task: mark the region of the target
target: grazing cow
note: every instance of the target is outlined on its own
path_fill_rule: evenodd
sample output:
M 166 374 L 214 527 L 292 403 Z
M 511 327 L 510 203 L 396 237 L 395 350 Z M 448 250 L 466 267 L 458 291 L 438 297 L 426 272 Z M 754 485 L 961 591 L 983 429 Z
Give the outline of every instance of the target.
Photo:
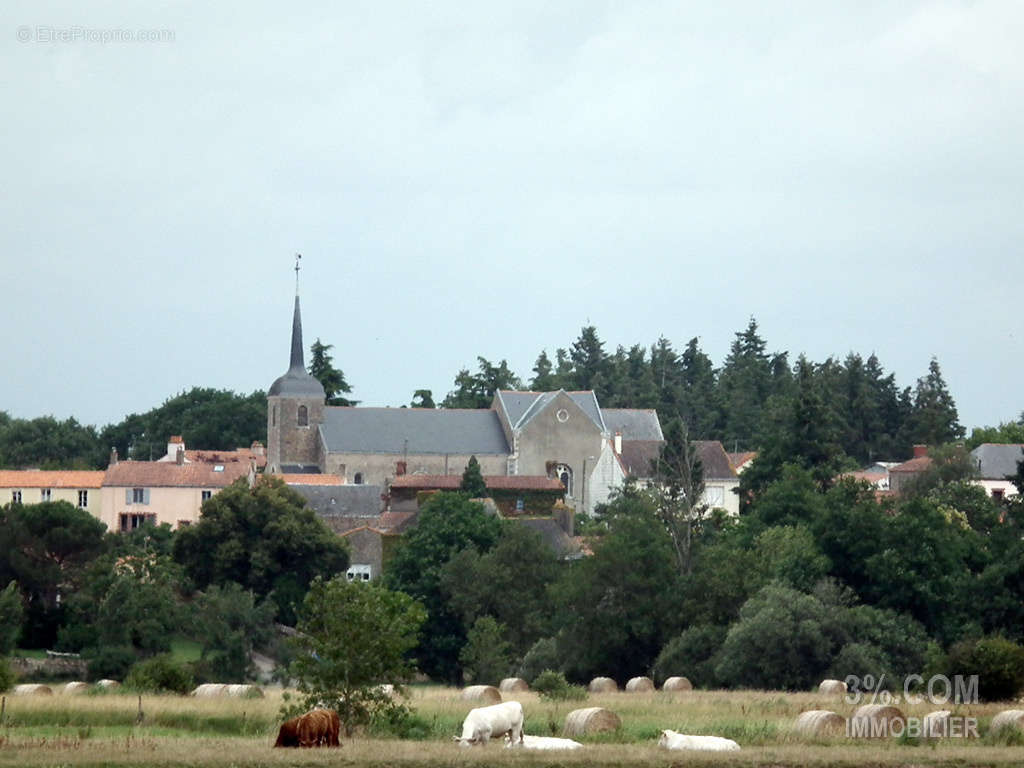
M 317 708 L 296 718 L 286 721 L 281 725 L 275 747 L 317 747 L 324 746 L 333 747 L 340 746 L 339 734 L 340 730 L 340 718 L 334 710 L 330 710 Z
M 522 705 L 516 701 L 510 701 L 474 709 L 468 713 L 463 724 L 462 735 L 452 738 L 462 746 L 486 745 L 491 738 L 508 734 L 512 744 L 521 744 L 523 737 L 523 714 Z
M 583 748 L 582 744 L 571 739 L 554 737 L 523 735 L 522 740 L 519 744 L 513 744 L 510 736 L 507 733 L 505 737 L 506 748 L 519 747 L 531 750 L 573 750 Z
M 741 748 L 735 741 L 721 737 L 696 735 L 686 735 L 670 730 L 663 730 L 657 746 L 672 750 L 726 751 L 737 751 Z

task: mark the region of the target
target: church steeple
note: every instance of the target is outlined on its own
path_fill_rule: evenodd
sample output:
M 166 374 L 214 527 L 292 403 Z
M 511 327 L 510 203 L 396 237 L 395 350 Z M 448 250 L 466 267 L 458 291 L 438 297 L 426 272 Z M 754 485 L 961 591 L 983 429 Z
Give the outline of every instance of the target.
M 297 294 L 295 298 L 292 328 L 290 364 L 289 371 L 297 370 L 305 372 L 300 305 L 299 297 Z
M 325 393 L 320 382 L 305 370 L 300 305 L 298 291 L 299 261 L 302 256 L 297 254 L 295 267 L 296 277 L 296 291 L 293 316 L 289 368 L 285 374 L 277 379 L 271 386 L 267 396 L 314 397 L 325 398 Z

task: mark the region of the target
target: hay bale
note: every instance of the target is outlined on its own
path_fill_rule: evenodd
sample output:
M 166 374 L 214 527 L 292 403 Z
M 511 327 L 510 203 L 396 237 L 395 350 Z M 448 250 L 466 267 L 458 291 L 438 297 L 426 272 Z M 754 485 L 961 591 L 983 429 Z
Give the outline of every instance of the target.
M 529 685 L 524 679 L 516 677 L 502 679 L 499 685 L 499 691 L 503 693 L 508 692 L 524 692 L 529 690 Z
M 923 718 L 921 728 L 921 736 L 924 738 L 945 738 L 950 736 L 950 723 L 951 711 L 947 710 L 940 710 L 929 713 Z M 963 734 L 958 732 L 956 736 L 962 736 Z
M 652 679 L 644 676 L 638 676 L 628 680 L 625 688 L 626 692 L 635 693 L 646 693 L 656 690 Z
M 906 729 L 906 717 L 899 709 L 893 706 L 875 704 L 860 706 L 850 718 L 849 731 L 852 735 L 887 737 L 893 734 L 900 736 Z
M 210 683 L 206 683 L 196 687 L 189 695 L 198 698 L 214 698 L 227 695 L 228 684 Z
M 228 697 L 243 698 L 263 698 L 264 694 L 261 688 L 255 685 L 247 684 L 228 684 L 225 693 Z
M 589 734 L 616 730 L 621 727 L 621 719 L 612 711 L 599 707 L 591 707 L 574 710 L 567 714 L 563 731 L 563 735 L 570 738 L 575 738 Z
M 502 695 L 496 687 L 488 685 L 472 685 L 463 689 L 461 695 L 461 699 L 487 705 L 497 704 L 502 702 Z
M 616 681 L 611 678 L 607 677 L 595 677 L 589 684 L 588 691 L 592 693 L 608 693 L 619 691 Z
M 119 688 L 121 685 L 121 683 L 115 680 L 109 679 L 101 679 L 95 683 L 97 688 L 104 690 L 113 690 Z
M 996 733 L 1006 728 L 1015 728 L 1019 730 L 1024 730 L 1024 710 L 1014 709 L 1001 711 L 993 717 L 989 729 L 991 733 Z
M 692 690 L 693 687 L 688 678 L 681 676 L 673 676 L 665 680 L 662 687 L 662 691 L 687 691 Z
M 61 693 L 64 695 L 79 695 L 88 691 L 90 687 L 88 683 L 84 682 L 77 681 L 73 682 L 69 682 L 64 685 Z
M 831 679 L 827 679 L 820 682 L 818 690 L 820 694 L 829 695 L 845 695 L 847 692 L 847 686 L 845 682 Z
M 52 690 L 49 686 L 41 684 L 20 684 L 15 686 L 12 692 L 15 696 L 46 695 L 48 696 L 53 694 Z
M 806 736 L 833 736 L 842 735 L 845 730 L 846 722 L 843 717 L 834 712 L 826 710 L 812 710 L 801 713 L 797 718 L 794 729 L 797 733 Z

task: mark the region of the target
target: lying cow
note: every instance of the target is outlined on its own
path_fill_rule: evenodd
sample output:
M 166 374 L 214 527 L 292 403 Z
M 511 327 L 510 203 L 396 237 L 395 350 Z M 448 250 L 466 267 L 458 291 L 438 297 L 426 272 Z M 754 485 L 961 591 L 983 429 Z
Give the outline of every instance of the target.
M 721 737 L 697 735 L 686 735 L 667 729 L 662 732 L 657 746 L 672 750 L 726 751 L 737 751 L 741 748 L 735 741 Z
M 340 730 L 340 719 L 337 713 L 333 710 L 317 708 L 298 717 L 284 722 L 280 728 L 275 747 L 318 747 L 322 746 L 335 747 L 340 746 L 339 734 Z
M 505 735 L 506 748 L 517 747 L 532 750 L 573 750 L 582 748 L 582 744 L 571 739 L 554 737 L 538 736 L 533 736 L 524 734 L 520 743 L 515 744 L 509 735 Z
M 465 718 L 461 735 L 452 738 L 464 747 L 478 745 L 485 746 L 492 737 L 498 737 L 507 734 L 512 744 L 521 744 L 523 739 L 523 714 L 522 705 L 516 701 L 509 701 L 489 706 L 472 709 Z

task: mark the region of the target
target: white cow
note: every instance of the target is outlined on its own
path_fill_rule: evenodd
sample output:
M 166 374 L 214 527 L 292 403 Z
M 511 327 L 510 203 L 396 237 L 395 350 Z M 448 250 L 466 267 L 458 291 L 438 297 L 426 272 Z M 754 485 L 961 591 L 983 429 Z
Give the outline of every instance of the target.
M 510 736 L 506 735 L 505 740 L 506 744 L 506 748 L 515 747 L 520 747 L 525 749 L 540 750 L 573 750 L 582 748 L 582 744 L 571 739 L 554 737 L 534 736 L 523 734 L 521 742 L 517 744 L 513 743 Z
M 735 741 L 721 737 L 698 735 L 686 735 L 670 730 L 663 730 L 657 746 L 672 750 L 728 751 L 737 751 L 741 748 Z
M 521 704 L 515 700 L 484 707 L 475 708 L 470 711 L 463 722 L 462 735 L 453 737 L 461 746 L 486 745 L 491 737 L 498 737 L 507 734 L 513 743 L 522 743 L 524 718 Z

